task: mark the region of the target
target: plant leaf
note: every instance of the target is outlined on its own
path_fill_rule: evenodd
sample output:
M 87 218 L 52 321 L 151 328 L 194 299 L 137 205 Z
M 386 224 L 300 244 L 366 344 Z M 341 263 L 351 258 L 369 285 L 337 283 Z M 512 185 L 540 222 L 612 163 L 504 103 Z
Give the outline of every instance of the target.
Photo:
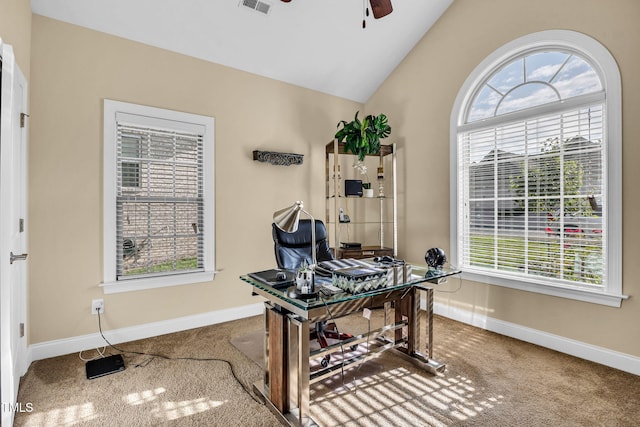
M 378 154 L 381 146 L 380 139 L 388 137 L 391 132 L 391 128 L 388 124 L 387 116 L 383 114 L 377 116 L 371 115 L 366 115 L 361 122 L 358 116 L 360 111 L 356 111 L 353 121 L 347 122 L 343 120 L 339 122 L 337 126 L 338 130 L 334 136 L 339 142 L 344 143 L 345 151 L 357 155 L 359 160 L 363 161 L 366 155 L 371 154 Z

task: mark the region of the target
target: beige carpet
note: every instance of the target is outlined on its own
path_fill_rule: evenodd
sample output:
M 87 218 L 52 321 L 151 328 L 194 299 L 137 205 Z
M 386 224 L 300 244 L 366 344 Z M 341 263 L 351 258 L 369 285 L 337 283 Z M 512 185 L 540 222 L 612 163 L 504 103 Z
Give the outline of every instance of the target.
M 447 363 L 446 373 L 436 376 L 428 374 L 390 352 L 347 371 L 344 380 L 339 375 L 312 386 L 312 417 L 323 426 L 636 426 L 640 417 L 640 381 L 639 377 L 438 317 L 435 324 L 436 358 Z M 245 391 L 261 378 L 262 317 L 241 320 L 119 345 L 122 349 L 160 354 L 173 357 L 218 358 L 232 361 L 235 372 L 245 388 L 237 383 L 227 365 L 218 361 L 171 360 L 125 353 L 126 371 L 93 380 L 86 380 L 84 362 L 75 354 L 34 362 L 20 384 L 19 402 L 32 403 L 34 412 L 17 414 L 15 426 L 278 426 L 278 422 L 267 409 Z M 352 316 L 337 323 L 341 330 L 357 331 L 368 326 L 361 316 Z

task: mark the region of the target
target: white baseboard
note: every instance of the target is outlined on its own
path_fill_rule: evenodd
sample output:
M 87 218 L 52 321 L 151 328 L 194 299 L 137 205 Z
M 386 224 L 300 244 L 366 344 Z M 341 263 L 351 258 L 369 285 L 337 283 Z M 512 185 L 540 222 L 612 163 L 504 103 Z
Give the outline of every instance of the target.
M 262 314 L 264 310 L 264 303 L 258 303 L 240 307 L 209 312 L 180 318 L 161 321 L 113 330 L 104 331 L 104 335 L 111 343 L 115 344 L 157 336 L 239 319 Z M 29 345 L 27 367 L 33 361 L 49 358 L 104 346 L 105 342 L 98 332 L 91 334 Z
M 436 302 L 434 306 L 434 312 L 444 317 L 564 353 L 640 376 L 640 358 L 549 333 L 493 318 Z M 114 330 L 105 331 L 104 335 L 111 343 L 116 344 L 210 325 L 262 314 L 264 310 L 264 303 L 257 303 L 237 308 L 221 310 Z M 104 341 L 98 332 L 91 334 L 29 345 L 27 367 L 33 361 L 104 346 Z
M 597 346 L 512 323 L 496 319 L 477 313 L 435 302 L 434 307 L 434 313 L 454 320 L 517 339 L 577 357 L 621 370 L 636 375 L 640 375 L 640 358 L 638 357 Z

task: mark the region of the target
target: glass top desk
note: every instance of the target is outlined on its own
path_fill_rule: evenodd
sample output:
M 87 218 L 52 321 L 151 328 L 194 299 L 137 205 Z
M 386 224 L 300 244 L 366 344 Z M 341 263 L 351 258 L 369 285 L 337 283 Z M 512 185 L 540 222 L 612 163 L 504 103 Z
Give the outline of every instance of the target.
M 338 373 L 349 365 L 374 356 L 378 352 L 393 349 L 431 373 L 444 372 L 445 364 L 432 359 L 433 317 L 433 289 L 430 284 L 442 281 L 460 271 L 448 269 L 430 269 L 412 265 L 412 276 L 406 282 L 358 294 L 342 293 L 305 300 L 289 297 L 289 289 L 279 290 L 243 274 L 240 279 L 250 284 L 254 293 L 265 298 L 264 382 L 255 383 L 254 390 L 265 398 L 265 402 L 280 419 L 289 425 L 306 426 L 318 425 L 309 416 L 309 385 Z M 335 319 L 372 307 L 384 307 L 384 326 L 317 350 L 310 350 L 310 327 L 313 323 Z M 374 349 L 347 360 L 343 359 L 336 363 L 319 366 L 310 369 L 310 361 L 365 342 L 375 342 Z M 425 307 L 421 308 L 421 297 L 425 293 Z

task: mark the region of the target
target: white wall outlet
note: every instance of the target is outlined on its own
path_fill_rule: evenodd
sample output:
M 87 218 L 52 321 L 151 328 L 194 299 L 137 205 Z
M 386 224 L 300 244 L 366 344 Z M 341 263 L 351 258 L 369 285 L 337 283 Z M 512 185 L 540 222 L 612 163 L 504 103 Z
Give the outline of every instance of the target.
M 103 314 L 104 314 L 104 300 L 102 299 L 93 299 L 92 302 L 91 308 L 91 312 L 93 315 L 97 315 L 98 313 Z

